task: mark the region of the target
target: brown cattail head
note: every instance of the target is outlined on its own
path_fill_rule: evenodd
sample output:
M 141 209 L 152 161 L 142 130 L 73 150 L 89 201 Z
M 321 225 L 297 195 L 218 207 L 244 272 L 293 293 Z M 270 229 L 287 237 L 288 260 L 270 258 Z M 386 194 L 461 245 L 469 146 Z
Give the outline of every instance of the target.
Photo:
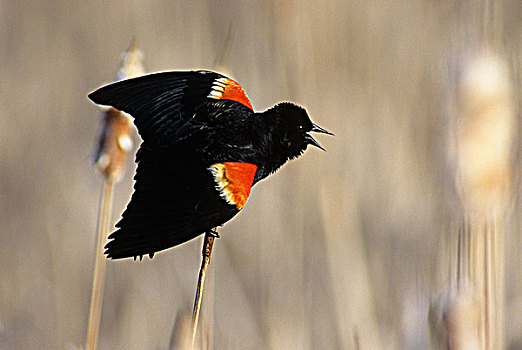
M 458 192 L 465 210 L 467 214 L 482 216 L 486 213 L 497 213 L 502 211 L 509 202 L 513 186 L 514 171 L 513 166 L 513 136 L 516 129 L 515 110 L 513 100 L 513 94 L 507 64 L 498 56 L 487 53 L 482 53 L 468 60 L 463 64 L 457 92 L 457 101 L 456 166 L 457 174 L 456 183 Z
M 124 167 L 128 152 L 132 149 L 133 144 L 131 134 L 131 123 L 129 115 L 111 107 L 106 109 L 103 116 L 102 127 L 95 156 L 95 165 L 106 178 L 117 182 L 122 176 L 124 172 Z M 142 63 L 143 56 L 137 45 L 137 41 L 133 39 L 128 49 L 121 57 L 120 68 L 116 76 L 116 80 L 118 80 L 135 77 L 144 74 Z

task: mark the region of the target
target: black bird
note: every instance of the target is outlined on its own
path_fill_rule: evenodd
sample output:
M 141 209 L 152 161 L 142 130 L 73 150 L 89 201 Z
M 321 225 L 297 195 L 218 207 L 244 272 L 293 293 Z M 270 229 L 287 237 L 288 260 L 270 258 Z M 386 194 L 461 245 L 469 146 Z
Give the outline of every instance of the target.
M 213 228 L 222 225 L 236 215 L 247 202 L 252 186 L 278 169 L 287 161 L 299 157 L 310 144 L 324 150 L 308 132 L 332 134 L 311 122 L 305 109 L 285 101 L 261 113 L 254 112 L 251 103 L 243 89 L 237 82 L 221 74 L 209 71 L 172 71 L 152 74 L 121 81 L 104 86 L 88 95 L 97 104 L 111 106 L 132 116 L 143 142 L 136 156 L 137 168 L 133 195 L 121 219 L 116 225 L 118 229 L 109 236 L 110 242 L 105 246 L 107 256 L 111 258 L 141 257 L 147 253 L 152 259 L 154 253 L 183 243 L 205 232 L 214 233 Z

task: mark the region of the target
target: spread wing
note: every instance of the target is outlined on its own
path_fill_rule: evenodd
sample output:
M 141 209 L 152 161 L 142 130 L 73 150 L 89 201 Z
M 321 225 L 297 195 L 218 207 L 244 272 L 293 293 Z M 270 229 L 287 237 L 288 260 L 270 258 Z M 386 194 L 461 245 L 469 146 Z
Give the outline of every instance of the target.
M 212 172 L 203 165 L 198 155 L 190 150 L 177 147 L 177 149 L 165 151 L 149 150 L 141 148 L 137 156 L 138 166 L 135 178 L 134 192 L 121 220 L 115 225 L 118 229 L 109 236 L 110 242 L 105 246 L 108 257 L 115 259 L 148 255 L 152 256 L 155 252 L 166 249 L 185 242 L 215 227 L 223 224 L 239 212 L 238 207 L 223 200 L 216 188 L 216 183 Z
M 120 221 L 116 224 L 117 230 L 109 236 L 110 242 L 105 246 L 108 257 L 116 259 L 146 255 L 153 256 L 155 252 L 181 244 L 228 221 L 240 211 L 247 202 L 253 182 L 257 167 L 249 163 L 217 163 L 210 166 L 205 166 L 196 152 L 182 145 L 178 145 L 169 150 L 151 150 L 141 148 L 137 156 L 138 167 L 135 177 L 135 191 Z
M 196 132 L 206 127 L 205 123 L 197 118 L 193 118 L 199 107 L 206 103 L 216 99 L 231 100 L 242 104 L 252 110 L 251 103 L 242 87 L 235 81 L 218 73 L 207 71 L 173 71 L 152 74 L 121 81 L 104 86 L 88 95 L 94 103 L 111 106 L 127 113 L 134 117 L 134 122 L 145 143 L 150 147 L 164 147 L 169 146 L 192 135 Z

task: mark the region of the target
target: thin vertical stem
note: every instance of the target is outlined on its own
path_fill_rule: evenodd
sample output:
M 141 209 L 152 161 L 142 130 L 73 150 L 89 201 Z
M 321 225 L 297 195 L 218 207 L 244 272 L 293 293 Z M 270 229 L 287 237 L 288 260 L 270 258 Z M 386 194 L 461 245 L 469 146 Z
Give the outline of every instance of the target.
M 192 327 L 191 348 L 194 348 L 197 330 L 202 299 L 202 295 L 204 286 L 205 279 L 207 266 L 209 265 L 213 246 L 214 240 L 216 238 L 209 233 L 206 233 L 205 235 L 203 247 L 202 252 L 202 261 L 200 269 L 196 294 L 194 305 L 192 323 Z
M 89 315 L 86 345 L 86 350 L 94 350 L 97 346 L 102 305 L 106 264 L 103 252 L 104 238 L 109 231 L 109 227 L 112 209 L 112 204 L 114 185 L 123 175 L 128 152 L 132 149 L 131 126 L 130 118 L 125 114 L 113 108 L 105 110 L 103 117 L 103 127 L 100 136 L 95 158 L 96 166 L 104 177 L 104 182 L 100 202 L 97 231 L 93 282 Z M 120 67 L 115 80 L 131 78 L 143 74 L 144 70 L 142 64 L 142 54 L 135 39 L 133 39 L 128 49 L 121 57 Z
M 96 249 L 94 266 L 93 281 L 87 333 L 86 350 L 95 350 L 97 347 L 102 306 L 104 286 L 106 263 L 103 252 L 104 238 L 109 229 L 112 207 L 112 202 L 114 185 L 114 181 L 109 177 L 104 180 L 100 201 L 100 207 L 98 217 L 98 223 L 96 241 Z

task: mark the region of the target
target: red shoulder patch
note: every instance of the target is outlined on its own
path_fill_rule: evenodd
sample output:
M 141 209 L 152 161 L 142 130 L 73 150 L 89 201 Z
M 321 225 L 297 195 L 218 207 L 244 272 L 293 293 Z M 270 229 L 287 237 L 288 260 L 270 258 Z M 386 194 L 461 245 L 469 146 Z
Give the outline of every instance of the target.
M 246 93 L 239 83 L 229 78 L 224 77 L 216 79 L 213 83 L 212 89 L 207 98 L 220 99 L 226 99 L 235 101 L 240 103 L 244 105 L 253 110 L 252 105 Z
M 216 183 L 216 189 L 220 192 L 220 196 L 227 201 L 227 203 L 234 205 L 240 210 L 243 208 L 247 201 L 249 196 L 257 168 L 257 166 L 251 163 L 233 162 L 226 162 L 222 163 L 217 163 L 210 166 L 209 169 L 213 176 Z

